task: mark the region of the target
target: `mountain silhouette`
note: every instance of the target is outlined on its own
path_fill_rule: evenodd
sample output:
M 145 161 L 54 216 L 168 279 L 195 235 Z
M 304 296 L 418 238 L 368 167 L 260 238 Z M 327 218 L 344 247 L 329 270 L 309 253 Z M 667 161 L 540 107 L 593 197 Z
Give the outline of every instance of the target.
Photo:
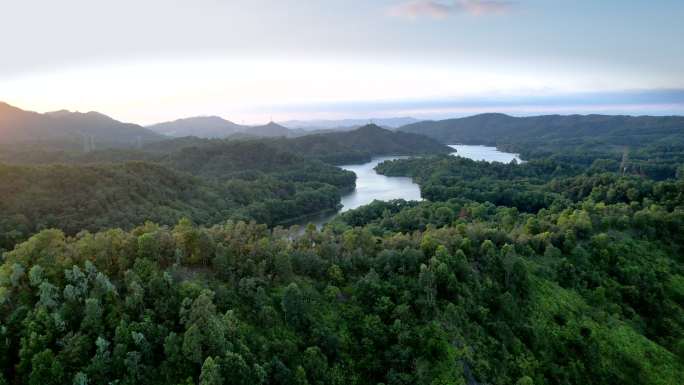
M 92 112 L 83 113 L 64 110 L 45 113 L 26 111 L 0 101 L 0 144 L 51 142 L 71 142 L 78 143 L 85 140 L 91 145 L 114 146 L 133 146 L 138 144 L 162 140 L 164 136 L 135 124 L 121 122 L 100 113 Z

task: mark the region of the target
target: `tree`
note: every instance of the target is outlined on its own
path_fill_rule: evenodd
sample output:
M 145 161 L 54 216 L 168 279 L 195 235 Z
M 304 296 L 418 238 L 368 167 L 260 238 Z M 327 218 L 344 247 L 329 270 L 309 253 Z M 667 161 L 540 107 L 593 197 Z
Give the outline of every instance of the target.
M 234 385 L 250 385 L 256 383 L 257 381 L 250 368 L 240 354 L 231 352 L 226 352 L 225 356 L 220 360 L 223 376 L 227 383 Z
M 291 283 L 285 288 L 282 299 L 281 304 L 286 320 L 291 326 L 297 330 L 302 330 L 305 328 L 307 320 L 307 311 L 304 299 L 299 286 L 295 283 Z
M 32 369 L 29 378 L 28 385 L 59 385 L 63 384 L 63 379 L 64 371 L 60 362 L 56 360 L 55 356 L 51 350 L 47 349 L 35 355 L 31 361 L 31 365 Z
M 328 370 L 328 362 L 325 356 L 317 346 L 307 348 L 304 352 L 303 365 L 311 384 L 325 384 Z
M 199 379 L 199 385 L 223 385 L 223 379 L 221 375 L 221 368 L 215 361 L 212 357 L 207 357 L 203 364 L 201 369 L 201 373 Z
M 86 333 L 96 336 L 101 334 L 103 331 L 102 318 L 103 314 L 103 310 L 99 300 L 92 298 L 88 298 L 85 302 L 85 306 L 83 319 L 81 325 L 81 330 Z
M 77 372 L 74 376 L 72 383 L 74 385 L 87 385 L 89 384 L 88 377 L 85 373 L 81 372 Z
M 226 343 L 226 327 L 221 316 L 217 314 L 215 305 L 213 302 L 214 293 L 208 290 L 204 290 L 193 300 L 186 298 L 183 303 L 180 313 L 180 320 L 186 327 L 183 340 L 183 351 L 190 360 L 199 364 L 207 355 L 216 355 L 221 354 L 225 351 Z

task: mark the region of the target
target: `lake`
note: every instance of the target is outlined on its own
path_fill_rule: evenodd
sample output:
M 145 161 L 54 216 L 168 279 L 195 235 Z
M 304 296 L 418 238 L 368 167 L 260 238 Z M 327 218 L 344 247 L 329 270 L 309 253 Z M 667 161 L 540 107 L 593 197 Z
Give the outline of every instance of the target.
M 496 162 L 509 163 L 514 159 L 519 163 L 524 162 L 519 158 L 519 154 L 509 153 L 500 151 L 495 147 L 476 145 L 448 145 L 457 151 L 451 155 L 460 156 L 475 160 L 482 160 L 490 162 Z
M 377 173 L 374 169 L 379 163 L 389 160 L 409 158 L 405 156 L 390 156 L 388 157 L 377 157 L 366 163 L 362 164 L 338 166 L 344 169 L 354 172 L 357 176 L 355 189 L 341 197 L 342 208 L 336 212 L 329 212 L 309 217 L 298 223 L 302 225 L 312 223 L 319 227 L 328 222 L 338 214 L 370 203 L 374 200 L 381 200 L 385 201 L 394 199 L 421 200 L 420 187 L 408 177 L 388 177 Z M 493 147 L 474 145 L 449 145 L 457 151 L 451 154 L 477 160 L 508 163 L 513 159 L 522 162 L 518 154 L 502 152 Z
M 354 209 L 372 202 L 374 200 L 381 200 L 386 201 L 394 199 L 417 200 L 421 199 L 420 187 L 408 177 L 388 177 L 377 173 L 374 169 L 378 164 L 388 160 L 400 159 L 408 157 L 393 156 L 395 157 L 378 157 L 367 163 L 359 165 L 351 165 L 341 166 L 343 169 L 354 172 L 357 177 L 355 190 L 343 196 L 341 200 L 343 207 L 340 212 Z

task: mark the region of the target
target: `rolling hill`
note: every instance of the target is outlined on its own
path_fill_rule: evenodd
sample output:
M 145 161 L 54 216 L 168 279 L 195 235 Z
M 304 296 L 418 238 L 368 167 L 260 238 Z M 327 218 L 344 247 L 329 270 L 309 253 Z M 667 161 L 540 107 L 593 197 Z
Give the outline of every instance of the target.
M 432 139 L 422 135 L 387 130 L 376 125 L 370 124 L 352 131 L 324 133 L 308 135 L 274 142 L 279 146 L 300 155 L 315 157 L 324 161 L 337 164 L 346 163 L 364 162 L 375 156 L 437 154 L 454 152 L 450 148 Z
M 487 113 L 464 118 L 420 122 L 400 127 L 399 131 L 425 135 L 444 143 L 484 144 L 539 143 L 551 144 L 572 141 L 589 141 L 615 145 L 645 145 L 656 141 L 665 142 L 674 136 L 680 137 L 684 135 L 684 117 L 676 116 L 642 116 L 580 115 L 553 115 L 522 117 L 517 117 L 496 113 Z
M 155 124 L 147 127 L 149 129 L 157 133 L 177 138 L 181 137 L 194 136 L 200 138 L 220 139 L 227 138 L 233 139 L 255 137 L 290 137 L 306 134 L 306 131 L 297 129 L 292 130 L 274 122 L 270 122 L 267 124 L 254 126 L 238 124 L 220 117 L 214 116 L 208 116 L 204 117 L 195 117 L 180 119 L 174 121 Z
M 105 115 L 95 112 L 80 113 L 63 110 L 41 114 L 36 112 L 26 111 L 0 102 L 0 144 L 37 143 L 70 143 L 76 145 L 83 143 L 90 149 L 104 147 L 125 147 L 162 140 L 164 136 L 135 124 L 125 123 L 115 120 Z
M 291 120 L 282 122 L 283 125 L 290 128 L 300 128 L 308 131 L 327 130 L 348 130 L 361 127 L 370 123 L 383 127 L 392 128 L 396 128 L 421 121 L 411 117 L 397 117 L 395 118 L 381 118 L 359 119 L 347 119 L 327 120 L 323 119 L 309 120 Z
M 242 131 L 243 133 L 259 137 L 283 137 L 296 136 L 295 132 L 285 127 L 274 122 L 269 122 L 268 124 L 257 126 L 246 126 L 244 130 Z
M 195 117 L 175 120 L 175 121 L 160 123 L 146 127 L 157 133 L 173 137 L 177 137 L 194 136 L 204 138 L 223 138 L 242 131 L 245 127 L 240 125 L 216 116 L 208 116 L 204 117 Z

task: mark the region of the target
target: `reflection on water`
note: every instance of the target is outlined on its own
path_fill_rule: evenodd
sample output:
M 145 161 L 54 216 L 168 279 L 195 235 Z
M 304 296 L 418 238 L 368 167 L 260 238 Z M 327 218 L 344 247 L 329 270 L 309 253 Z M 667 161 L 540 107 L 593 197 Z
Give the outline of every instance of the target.
M 457 151 L 451 155 L 459 156 L 475 160 L 482 160 L 490 162 L 495 162 L 510 163 L 514 158 L 519 164 L 523 161 L 519 158 L 519 154 L 508 153 L 499 151 L 495 147 L 476 145 L 448 145 Z
M 343 206 L 341 212 L 356 208 L 369 203 L 375 200 L 381 200 L 386 201 L 394 199 L 417 200 L 421 200 L 420 187 L 407 177 L 388 177 L 377 173 L 374 169 L 378 164 L 387 160 L 406 158 L 407 157 L 378 157 L 367 163 L 360 165 L 356 165 L 340 166 L 346 170 L 352 171 L 357 175 L 356 186 L 355 190 L 343 196 L 341 202 Z
M 298 223 L 303 226 L 311 222 L 319 227 L 328 222 L 340 212 L 351 210 L 370 203 L 374 200 L 381 200 L 385 201 L 394 199 L 421 200 L 420 187 L 408 177 L 388 177 L 375 172 L 374 167 L 383 161 L 396 159 L 407 158 L 400 156 L 373 158 L 370 162 L 358 165 L 345 165 L 340 167 L 346 170 L 353 171 L 357 176 L 355 189 L 341 197 L 342 207 L 340 211 L 322 213 L 308 217 Z M 499 151 L 494 147 L 466 145 L 449 145 L 457 151 L 452 154 L 472 159 L 508 163 L 513 159 L 522 162 L 518 155 Z
M 328 222 L 339 213 L 359 207 L 370 203 L 374 200 L 381 200 L 386 201 L 394 199 L 417 200 L 421 200 L 420 187 L 407 177 L 388 177 L 377 173 L 374 169 L 378 164 L 387 160 L 406 158 L 405 156 L 391 156 L 389 157 L 379 157 L 373 158 L 370 162 L 362 164 L 348 165 L 339 166 L 343 169 L 354 172 L 357 176 L 355 189 L 341 197 L 342 208 L 337 212 L 330 212 L 322 213 L 308 217 L 299 223 L 301 225 L 312 223 L 319 227 Z

